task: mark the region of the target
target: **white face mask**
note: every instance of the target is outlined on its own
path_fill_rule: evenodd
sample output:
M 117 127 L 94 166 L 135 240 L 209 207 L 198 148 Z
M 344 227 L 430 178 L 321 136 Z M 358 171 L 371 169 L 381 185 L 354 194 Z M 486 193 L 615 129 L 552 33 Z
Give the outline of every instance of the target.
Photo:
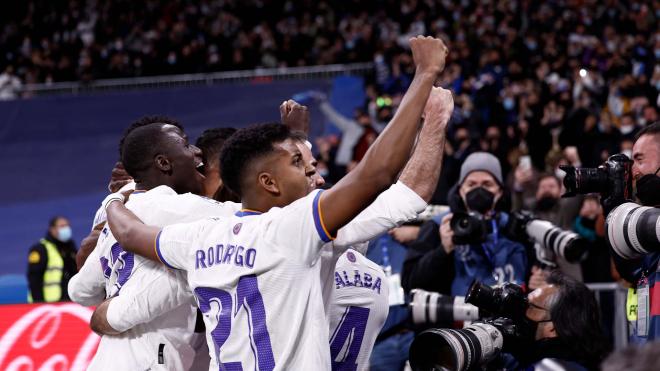
M 632 150 L 628 149 L 627 150 L 623 150 L 621 153 L 625 155 L 629 158 L 632 159 Z
M 620 132 L 625 135 L 626 135 L 632 132 L 635 128 L 633 125 L 626 125 L 620 127 Z
M 566 174 L 564 171 L 558 168 L 556 168 L 554 172 L 557 177 L 563 182 L 563 180 Z

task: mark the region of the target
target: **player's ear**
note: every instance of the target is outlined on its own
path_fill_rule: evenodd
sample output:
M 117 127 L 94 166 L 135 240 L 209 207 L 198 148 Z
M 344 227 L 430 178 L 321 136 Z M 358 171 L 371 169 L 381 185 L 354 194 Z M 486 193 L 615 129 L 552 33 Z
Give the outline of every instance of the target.
M 156 167 L 163 172 L 170 173 L 172 170 L 172 164 L 170 160 L 166 156 L 162 154 L 159 154 L 154 157 L 154 162 Z
M 259 185 L 269 192 L 276 196 L 281 194 L 278 184 L 274 176 L 270 173 L 266 172 L 259 173 L 258 179 Z

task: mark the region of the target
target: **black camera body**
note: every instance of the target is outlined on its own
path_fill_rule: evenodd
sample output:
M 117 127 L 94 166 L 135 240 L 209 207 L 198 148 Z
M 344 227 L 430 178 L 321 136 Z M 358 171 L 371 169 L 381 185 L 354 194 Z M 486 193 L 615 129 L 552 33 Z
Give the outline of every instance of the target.
M 455 245 L 466 245 L 482 243 L 486 241 L 490 226 L 490 221 L 486 219 L 483 215 L 477 212 L 463 212 L 459 211 L 454 213 L 450 222 L 450 226 L 454 234 L 452 240 Z
M 563 165 L 559 168 L 564 171 L 566 175 L 563 181 L 567 191 L 562 197 L 572 197 L 578 194 L 600 193 L 601 197 L 601 202 L 605 210 L 606 214 L 614 208 L 631 199 L 632 191 L 632 178 L 631 174 L 632 160 L 623 154 L 616 154 L 609 157 L 608 160 L 597 168 L 576 168 L 572 166 Z
M 465 303 L 471 304 L 494 317 L 506 317 L 516 321 L 523 319 L 529 304 L 526 296 L 520 286 L 512 283 L 506 282 L 503 284 L 495 287 L 491 287 L 483 284 L 476 280 L 474 280 L 469 288 L 465 298 Z

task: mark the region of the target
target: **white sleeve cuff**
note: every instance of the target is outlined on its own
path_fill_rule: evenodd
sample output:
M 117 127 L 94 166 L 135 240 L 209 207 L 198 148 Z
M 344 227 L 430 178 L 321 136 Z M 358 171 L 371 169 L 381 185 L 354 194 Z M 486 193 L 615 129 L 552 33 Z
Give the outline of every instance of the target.
M 114 329 L 119 332 L 123 332 L 128 330 L 135 325 L 125 320 L 127 316 L 125 312 L 128 307 L 129 303 L 124 303 L 128 300 L 124 300 L 125 297 L 117 296 L 111 300 L 108 306 L 106 317 L 108 324 Z
M 402 201 L 404 206 L 406 205 L 410 206 L 410 209 L 415 211 L 416 213 L 420 213 L 425 210 L 428 204 L 425 200 L 414 191 L 402 182 L 398 181 L 394 185 L 390 187 L 396 194 L 396 198 L 393 197 L 393 201 L 398 200 Z
M 405 222 L 413 220 L 417 217 L 419 213 L 425 210 L 427 204 L 418 194 L 401 182 L 397 182 L 384 192 L 380 194 L 374 202 L 348 224 L 339 230 L 337 238 L 334 242 L 334 247 L 350 246 L 358 243 L 365 242 Z

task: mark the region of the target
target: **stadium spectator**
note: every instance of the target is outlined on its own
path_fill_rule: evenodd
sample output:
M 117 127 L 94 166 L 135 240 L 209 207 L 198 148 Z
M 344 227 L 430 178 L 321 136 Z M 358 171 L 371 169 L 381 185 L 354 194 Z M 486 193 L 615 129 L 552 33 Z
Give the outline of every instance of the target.
M 501 231 L 508 221 L 508 195 L 503 187 L 501 167 L 497 158 L 490 154 L 481 152 L 471 154 L 462 165 L 459 181 L 449 195 L 451 213 L 439 215 L 421 227 L 418 240 L 412 243 L 408 251 L 402 275 L 403 287 L 408 291 L 414 288 L 446 293 L 450 285 L 452 295 L 465 296 L 472 280 L 477 279 L 489 285 L 506 282 L 524 283 L 527 272 L 527 255 L 524 246 L 506 238 Z M 455 242 L 451 222 L 456 213 L 466 211 L 480 213 L 488 226 L 485 239 L 478 242 Z M 453 274 L 447 275 L 453 270 Z
M 28 296 L 28 302 L 47 302 L 68 301 L 67 285 L 70 278 L 77 273 L 76 260 L 76 246 L 72 239 L 72 231 L 68 220 L 60 216 L 51 218 L 46 236 L 30 248 L 28 258 L 27 278 L 29 287 Z
M 7 100 L 14 99 L 18 96 L 18 92 L 22 85 L 20 79 L 14 75 L 13 67 L 11 65 L 6 67 L 4 71 L 0 76 L 0 100 Z

